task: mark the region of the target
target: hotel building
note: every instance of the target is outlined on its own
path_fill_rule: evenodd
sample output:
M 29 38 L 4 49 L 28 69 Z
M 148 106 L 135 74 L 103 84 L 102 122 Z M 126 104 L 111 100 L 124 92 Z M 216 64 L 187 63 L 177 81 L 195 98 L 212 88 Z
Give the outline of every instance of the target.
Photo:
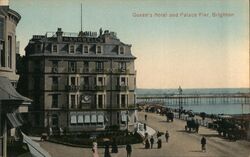
M 121 130 L 129 129 L 133 130 L 137 121 L 135 101 L 136 73 L 134 63 L 135 58 L 131 52 L 131 46 L 120 41 L 117 37 L 115 32 L 104 31 L 100 30 L 98 35 L 94 32 L 66 33 L 62 31 L 59 27 L 57 32 L 46 33 L 46 35 L 34 35 L 25 49 L 26 53 L 26 66 L 27 68 L 25 76 L 27 90 L 25 95 L 34 101 L 32 106 L 30 115 L 32 120 L 32 126 L 46 128 L 53 131 L 58 129 L 72 132 L 75 131 L 93 131 L 104 130 L 110 127 L 117 127 Z

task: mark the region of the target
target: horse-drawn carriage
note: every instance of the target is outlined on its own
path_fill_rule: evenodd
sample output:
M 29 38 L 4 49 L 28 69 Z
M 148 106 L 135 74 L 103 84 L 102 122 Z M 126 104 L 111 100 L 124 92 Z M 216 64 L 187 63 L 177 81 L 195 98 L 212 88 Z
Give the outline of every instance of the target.
M 188 119 L 185 127 L 185 131 L 190 131 L 188 132 L 194 131 L 198 133 L 199 127 L 198 121 L 197 123 L 194 119 L 189 119 L 189 121 Z
M 166 114 L 167 120 L 167 122 L 171 121 L 172 123 L 174 118 L 174 113 L 170 111 L 169 110 Z
M 224 118 L 220 119 L 213 123 L 217 124 L 217 130 L 219 134 L 220 135 L 227 138 L 231 140 L 235 140 L 240 139 L 246 136 L 246 132 L 242 127 L 242 126 L 235 121 L 234 121 L 230 119 L 229 119 Z

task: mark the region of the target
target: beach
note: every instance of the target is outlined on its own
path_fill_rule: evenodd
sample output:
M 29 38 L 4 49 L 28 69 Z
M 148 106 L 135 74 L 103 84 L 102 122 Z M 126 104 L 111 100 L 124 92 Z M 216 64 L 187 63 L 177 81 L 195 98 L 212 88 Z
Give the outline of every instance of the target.
M 209 129 L 205 127 L 200 127 L 199 133 L 189 133 L 185 131 L 184 126 L 187 124 L 184 120 L 174 119 L 174 122 L 166 122 L 166 117 L 153 113 L 138 112 L 140 122 L 145 123 L 157 131 L 164 132 L 168 129 L 170 136 L 169 141 L 167 144 L 164 136 L 161 136 L 162 140 L 162 148 L 157 150 L 157 144 L 155 143 L 153 149 L 144 149 L 144 144 L 136 144 L 132 145 L 132 156 L 135 157 L 193 157 L 203 157 L 207 156 L 212 157 L 250 157 L 250 142 L 242 140 L 235 141 L 233 142 L 223 138 L 219 137 L 217 131 Z M 79 157 L 92 157 L 92 152 L 90 148 L 83 148 L 66 146 L 58 144 L 47 142 L 40 142 L 40 145 L 46 150 L 54 157 L 62 157 L 66 156 Z M 201 152 L 201 146 L 200 141 L 203 135 L 207 140 L 207 152 Z M 125 157 L 126 153 L 125 146 L 122 146 L 117 154 L 111 154 L 112 157 Z M 100 157 L 104 156 L 104 149 L 100 148 L 99 147 L 98 152 Z M 144 115 L 147 114 L 147 121 L 144 120 Z

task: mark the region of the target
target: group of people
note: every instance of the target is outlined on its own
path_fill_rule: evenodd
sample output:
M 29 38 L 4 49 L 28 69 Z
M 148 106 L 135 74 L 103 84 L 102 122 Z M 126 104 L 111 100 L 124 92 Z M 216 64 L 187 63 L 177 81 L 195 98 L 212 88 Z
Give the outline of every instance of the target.
M 145 136 L 145 149 L 149 149 L 150 148 L 152 149 L 155 142 L 155 140 L 153 136 L 149 137 L 151 138 L 149 140 L 147 133 Z M 157 147 L 159 150 L 162 146 L 162 141 L 160 137 L 161 137 L 161 134 L 158 130 L 156 137 L 157 135 Z M 167 143 L 168 143 L 169 137 L 169 133 L 167 130 L 165 133 L 165 138 Z

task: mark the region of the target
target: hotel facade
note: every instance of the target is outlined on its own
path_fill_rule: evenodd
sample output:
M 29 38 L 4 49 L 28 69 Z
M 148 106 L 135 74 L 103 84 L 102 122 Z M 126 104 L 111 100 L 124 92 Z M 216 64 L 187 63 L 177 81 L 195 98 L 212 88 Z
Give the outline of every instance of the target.
M 98 36 L 96 32 L 81 32 L 77 34 L 63 32 L 61 28 L 58 28 L 57 32 L 46 33 L 46 35 L 34 35 L 25 49 L 26 53 L 25 57 L 27 70 L 24 79 L 26 83 L 26 96 L 34 100 L 30 110 L 31 124 L 35 127 L 42 127 L 53 131 L 58 129 L 60 130 L 73 132 L 82 131 L 93 131 L 104 130 L 110 127 L 116 127 L 122 130 L 128 129 L 132 131 L 137 123 L 137 118 L 135 102 L 136 98 L 135 92 L 136 84 L 136 73 L 134 63 L 135 58 L 131 52 L 131 46 L 120 41 L 117 37 L 115 32 L 110 32 L 106 29 L 104 32 L 100 29 Z

